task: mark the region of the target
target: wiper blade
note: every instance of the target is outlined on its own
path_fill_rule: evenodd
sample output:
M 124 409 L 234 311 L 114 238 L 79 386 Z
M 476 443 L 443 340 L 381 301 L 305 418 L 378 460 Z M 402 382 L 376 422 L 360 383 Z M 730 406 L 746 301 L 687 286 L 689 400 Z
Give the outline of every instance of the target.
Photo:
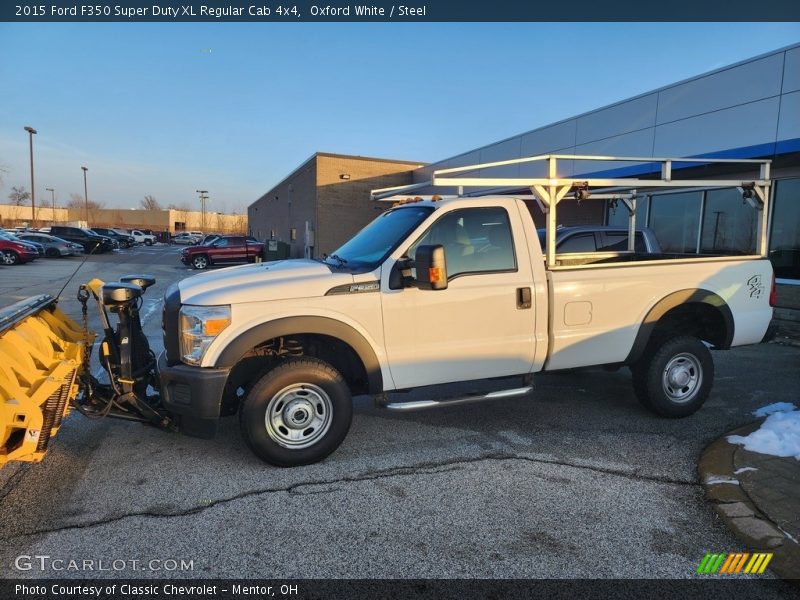
M 336 261 L 337 261 L 337 266 L 342 266 L 346 265 L 348 261 L 345 259 L 335 254 L 330 254 L 332 255 L 327 255 L 325 259 L 330 258 Z

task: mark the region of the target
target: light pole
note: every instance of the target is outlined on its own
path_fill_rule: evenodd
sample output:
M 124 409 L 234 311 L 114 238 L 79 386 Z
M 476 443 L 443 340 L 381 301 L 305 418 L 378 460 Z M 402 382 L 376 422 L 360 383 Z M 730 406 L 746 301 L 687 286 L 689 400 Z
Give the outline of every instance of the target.
M 88 168 L 84 166 L 81 167 L 83 172 L 85 195 L 85 213 L 86 227 L 89 228 L 89 221 L 88 202 L 87 179 L 87 174 Z
M 34 229 L 36 224 L 35 211 L 35 197 L 34 174 L 33 147 L 32 136 L 38 133 L 35 129 L 29 126 L 25 126 L 23 129 L 29 133 L 30 160 L 31 178 L 31 191 L 32 221 L 31 225 Z
M 51 201 L 52 219 L 55 223 L 56 219 L 55 216 L 55 211 L 56 207 L 55 202 L 54 189 L 49 187 L 45 190 L 51 192 Z
M 200 194 L 201 212 L 201 228 L 203 229 L 203 233 L 205 233 L 206 221 L 206 203 L 208 191 L 206 190 L 196 190 L 196 192 Z

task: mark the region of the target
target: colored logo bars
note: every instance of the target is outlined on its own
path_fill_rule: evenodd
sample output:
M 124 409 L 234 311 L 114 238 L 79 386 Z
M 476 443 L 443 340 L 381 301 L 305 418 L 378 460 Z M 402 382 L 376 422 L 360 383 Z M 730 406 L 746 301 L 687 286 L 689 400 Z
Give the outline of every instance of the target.
M 773 553 L 707 553 L 699 565 L 696 572 L 698 574 L 763 574 L 773 556 Z

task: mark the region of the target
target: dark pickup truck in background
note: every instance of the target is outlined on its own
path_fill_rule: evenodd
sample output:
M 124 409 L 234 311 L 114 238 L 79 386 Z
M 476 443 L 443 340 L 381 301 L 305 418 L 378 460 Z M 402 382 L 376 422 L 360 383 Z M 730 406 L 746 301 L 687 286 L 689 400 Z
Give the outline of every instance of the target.
M 264 244 L 250 237 L 240 236 L 219 236 L 209 243 L 185 248 L 181 253 L 181 260 L 183 264 L 192 266 L 196 269 L 204 269 L 211 265 L 254 262 L 258 259 L 264 259 Z
M 66 226 L 52 226 L 50 229 L 50 234 L 59 238 L 82 245 L 86 253 L 92 253 L 96 254 L 113 250 L 118 244 L 108 237 L 99 235 L 88 229 L 78 227 Z

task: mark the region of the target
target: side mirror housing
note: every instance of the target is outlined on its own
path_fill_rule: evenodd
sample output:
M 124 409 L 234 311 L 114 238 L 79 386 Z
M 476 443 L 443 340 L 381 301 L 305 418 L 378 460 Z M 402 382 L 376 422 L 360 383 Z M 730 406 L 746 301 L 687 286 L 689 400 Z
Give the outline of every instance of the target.
M 443 245 L 425 245 L 417 247 L 414 263 L 416 274 L 415 284 L 419 289 L 440 290 L 447 289 L 448 285 L 445 253 Z

